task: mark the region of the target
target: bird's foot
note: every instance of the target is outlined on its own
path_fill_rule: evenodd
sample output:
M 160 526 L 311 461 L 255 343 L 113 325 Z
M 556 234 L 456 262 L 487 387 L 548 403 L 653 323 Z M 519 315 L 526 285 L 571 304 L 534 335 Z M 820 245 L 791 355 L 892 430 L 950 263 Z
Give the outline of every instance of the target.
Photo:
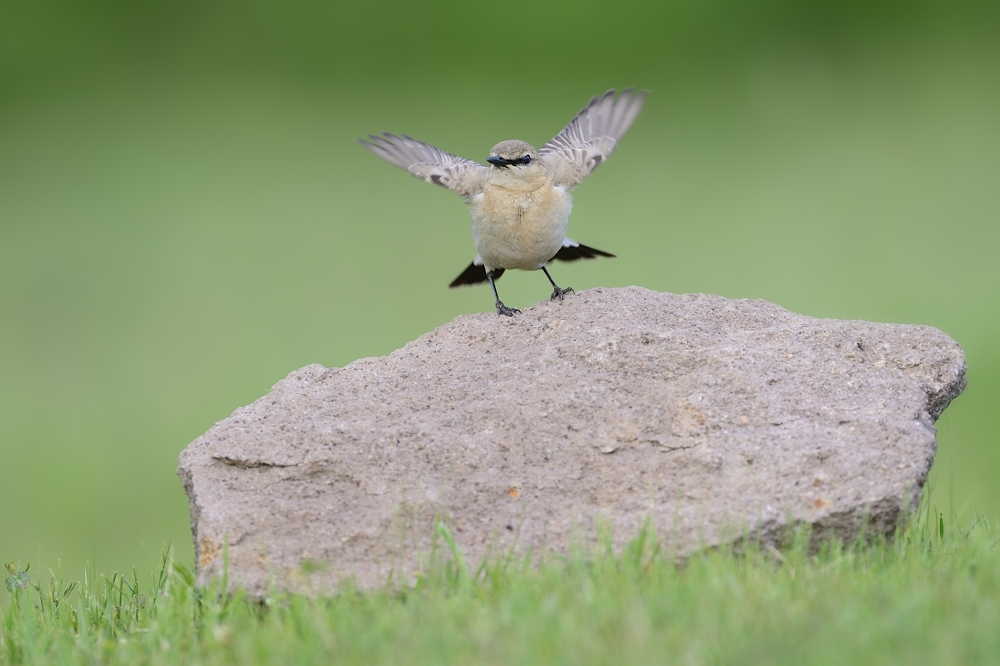
M 557 297 L 561 302 L 565 294 L 571 293 L 575 292 L 572 287 L 563 288 L 555 287 L 553 292 L 549 300 L 555 300 Z
M 515 313 L 516 314 L 520 314 L 522 312 L 518 309 L 514 308 L 510 308 L 506 306 L 499 300 L 497 300 L 495 306 L 496 304 L 497 314 L 502 315 L 513 317 Z

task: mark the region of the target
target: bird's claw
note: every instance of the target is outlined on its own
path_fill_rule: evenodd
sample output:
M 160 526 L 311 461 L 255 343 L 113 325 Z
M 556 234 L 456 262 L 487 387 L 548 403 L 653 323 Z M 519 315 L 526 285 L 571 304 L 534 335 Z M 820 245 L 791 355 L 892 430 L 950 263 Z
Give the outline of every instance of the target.
M 555 300 L 557 297 L 559 300 L 563 300 L 564 295 L 569 293 L 573 293 L 574 291 L 572 287 L 563 288 L 555 287 L 553 292 L 551 296 L 550 295 L 550 300 Z
M 496 303 L 497 314 L 512 317 L 516 314 L 520 314 L 522 312 L 518 309 L 508 307 L 501 302 L 503 301 L 497 300 Z

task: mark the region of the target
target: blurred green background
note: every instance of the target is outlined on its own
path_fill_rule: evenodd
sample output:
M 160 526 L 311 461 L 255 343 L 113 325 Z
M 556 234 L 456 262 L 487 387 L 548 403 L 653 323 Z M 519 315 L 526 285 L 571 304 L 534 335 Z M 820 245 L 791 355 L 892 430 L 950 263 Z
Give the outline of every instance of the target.
M 1000 397 L 1000 34 L 996 3 L 683 0 L 644 2 L 339 3 L 190 0 L 163 2 L 41 0 L 0 5 L 0 448 L 1 558 L 39 561 L 77 577 L 88 559 L 101 571 L 144 569 L 172 542 L 182 563 L 192 559 L 186 499 L 173 470 L 185 444 L 301 365 L 341 366 L 363 356 L 383 355 L 460 314 L 493 311 L 489 289 L 446 289 L 474 255 L 468 214 L 458 197 L 415 180 L 363 151 L 354 138 L 384 130 L 410 134 L 458 154 L 483 161 L 494 142 L 514 137 L 542 145 L 594 94 L 631 85 L 652 90 L 646 109 L 609 164 L 577 190 L 570 235 L 620 258 L 555 266 L 558 283 L 576 287 L 640 285 L 657 290 L 761 298 L 811 316 L 927 324 L 939 327 L 965 346 L 970 386 L 940 420 L 935 497 L 943 510 L 1000 514 L 1000 453 L 994 413 Z M 506 303 L 521 308 L 547 297 L 550 288 L 541 274 L 515 272 L 499 283 Z

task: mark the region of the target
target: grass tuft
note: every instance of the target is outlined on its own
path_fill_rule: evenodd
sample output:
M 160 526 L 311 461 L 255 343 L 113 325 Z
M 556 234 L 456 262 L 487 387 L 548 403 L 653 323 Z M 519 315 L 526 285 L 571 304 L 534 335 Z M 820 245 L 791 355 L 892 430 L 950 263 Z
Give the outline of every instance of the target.
M 578 554 L 532 565 L 530 554 L 499 557 L 471 569 L 444 523 L 435 529 L 443 549 L 411 587 L 363 593 L 348 588 L 335 597 L 315 599 L 273 593 L 261 603 L 238 594 L 223 595 L 223 581 L 199 589 L 190 570 L 174 562 L 168 551 L 144 589 L 136 574 L 103 576 L 88 570 L 80 581 L 66 581 L 51 571 L 48 583 L 32 580 L 27 565 L 8 564 L 9 595 L 0 632 L 0 664 L 65 663 L 69 664 L 446 663 L 795 663 L 990 663 L 1000 656 L 1000 565 L 995 528 L 979 514 L 965 526 L 926 506 L 917 520 L 891 538 L 851 544 L 828 542 L 817 551 L 802 530 L 784 551 L 750 542 L 738 553 L 721 550 L 703 553 L 679 565 L 663 554 L 652 530 L 645 529 L 618 555 L 606 544 L 589 555 Z

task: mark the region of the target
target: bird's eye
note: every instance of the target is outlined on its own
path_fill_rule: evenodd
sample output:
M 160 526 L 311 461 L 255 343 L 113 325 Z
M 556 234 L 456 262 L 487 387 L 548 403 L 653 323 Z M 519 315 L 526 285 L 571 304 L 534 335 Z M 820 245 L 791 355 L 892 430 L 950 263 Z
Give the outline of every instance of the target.
M 521 163 L 525 165 L 529 164 L 531 160 L 531 159 L 530 155 L 526 155 L 521 158 Z

